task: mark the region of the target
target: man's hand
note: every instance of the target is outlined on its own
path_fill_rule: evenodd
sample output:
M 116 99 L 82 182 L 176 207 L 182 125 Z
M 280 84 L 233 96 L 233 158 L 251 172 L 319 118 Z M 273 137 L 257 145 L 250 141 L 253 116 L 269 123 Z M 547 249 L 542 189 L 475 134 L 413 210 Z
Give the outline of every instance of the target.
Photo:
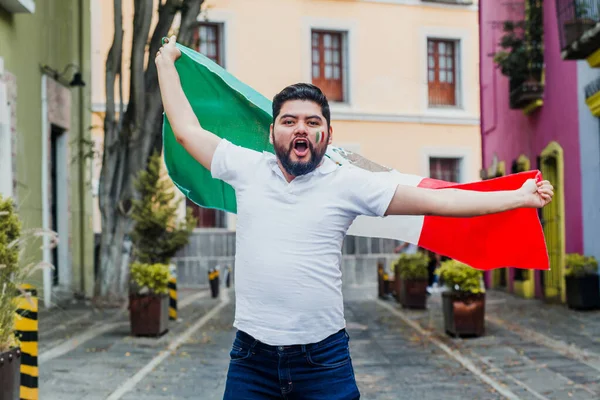
M 163 44 L 156 54 L 155 61 L 156 64 L 165 63 L 165 62 L 173 64 L 181 55 L 181 51 L 176 47 L 176 36 L 172 36 L 165 39 Z
M 541 208 L 551 202 L 554 194 L 552 185 L 546 180 L 537 182 L 533 179 L 528 179 L 519 190 L 523 197 L 524 201 L 524 207 L 537 208 Z

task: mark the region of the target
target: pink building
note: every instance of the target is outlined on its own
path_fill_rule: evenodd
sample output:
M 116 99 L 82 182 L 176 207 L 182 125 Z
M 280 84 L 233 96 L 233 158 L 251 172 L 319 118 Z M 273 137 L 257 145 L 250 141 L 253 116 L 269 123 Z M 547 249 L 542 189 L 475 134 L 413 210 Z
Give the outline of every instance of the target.
M 522 271 L 509 267 L 486 274 L 486 283 L 492 287 L 502 287 L 511 292 L 530 298 L 535 297 L 565 301 L 564 266 L 564 254 L 576 252 L 600 257 L 600 201 L 600 130 L 597 117 L 593 115 L 594 94 L 600 90 L 600 86 L 594 82 L 600 77 L 600 69 L 595 69 L 600 47 L 598 39 L 598 4 L 598 0 L 523 0 L 512 2 L 480 0 L 480 25 L 481 125 L 483 178 L 496 176 L 529 169 L 540 169 L 545 178 L 552 181 L 556 189 L 556 199 L 540 213 L 551 261 L 551 270 L 546 272 Z M 511 238 L 506 236 L 505 246 L 511 246 Z M 597 36 L 590 41 L 590 34 Z M 498 55 L 504 49 L 508 53 Z M 503 49 L 501 42 L 509 48 Z

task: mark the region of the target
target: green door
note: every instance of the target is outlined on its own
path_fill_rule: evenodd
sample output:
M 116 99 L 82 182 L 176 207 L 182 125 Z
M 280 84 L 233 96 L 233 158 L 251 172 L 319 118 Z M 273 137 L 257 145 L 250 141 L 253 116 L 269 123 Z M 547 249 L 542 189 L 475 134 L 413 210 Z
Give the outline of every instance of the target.
M 550 271 L 544 271 L 544 296 L 548 301 L 564 302 L 564 282 L 563 271 L 564 249 L 564 221 L 563 186 L 561 168 L 562 170 L 562 152 L 555 149 L 551 149 L 542 153 L 541 160 L 541 169 L 544 179 L 548 180 L 554 185 L 555 191 L 555 196 L 552 202 L 542 209 L 542 218 L 543 230 L 547 245 L 550 263 Z

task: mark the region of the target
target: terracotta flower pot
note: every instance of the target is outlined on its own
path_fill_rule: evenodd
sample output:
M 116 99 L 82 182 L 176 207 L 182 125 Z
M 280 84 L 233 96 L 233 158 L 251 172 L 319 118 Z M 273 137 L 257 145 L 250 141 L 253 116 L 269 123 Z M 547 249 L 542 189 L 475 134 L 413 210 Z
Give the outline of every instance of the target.
M 169 298 L 167 294 L 156 295 L 156 294 L 147 295 L 131 294 L 129 300 L 130 320 L 132 336 L 150 336 L 155 337 L 164 335 L 168 330 L 169 304 Z
M 442 293 L 442 301 L 445 329 L 446 333 L 452 336 L 480 336 L 484 334 L 485 330 L 485 293 L 474 294 L 470 293 L 462 293 L 449 291 Z
M 0 354 L 0 400 L 19 400 L 20 396 L 20 376 L 21 352 L 19 348 L 14 348 Z

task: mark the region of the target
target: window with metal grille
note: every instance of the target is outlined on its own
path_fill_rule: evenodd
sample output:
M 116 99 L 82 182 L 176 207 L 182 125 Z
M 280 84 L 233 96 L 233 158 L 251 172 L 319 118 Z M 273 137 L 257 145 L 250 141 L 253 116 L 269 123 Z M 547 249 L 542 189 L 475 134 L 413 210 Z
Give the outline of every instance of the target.
M 344 33 L 331 31 L 319 31 L 313 30 L 312 35 L 312 83 L 320 88 L 330 101 L 342 102 L 345 100 L 344 85 Z
M 209 58 L 216 63 L 222 66 L 221 44 L 221 30 L 219 24 L 211 23 L 200 23 L 194 33 L 194 43 L 196 50 Z
M 455 41 L 448 40 L 428 39 L 427 45 L 428 49 L 427 71 L 428 79 L 428 101 L 430 106 L 452 106 L 457 105 L 456 96 L 456 45 Z
M 461 158 L 438 158 L 430 157 L 429 162 L 430 178 L 451 182 L 460 183 L 460 168 Z

